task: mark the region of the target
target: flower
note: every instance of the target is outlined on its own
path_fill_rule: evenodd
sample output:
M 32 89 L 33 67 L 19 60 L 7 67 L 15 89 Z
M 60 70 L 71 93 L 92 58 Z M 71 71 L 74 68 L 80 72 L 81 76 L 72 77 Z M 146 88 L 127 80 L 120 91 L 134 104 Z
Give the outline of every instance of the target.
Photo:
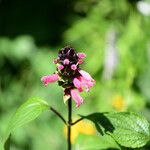
M 79 92 L 75 89 L 71 89 L 71 97 L 75 100 L 76 104 L 76 107 L 78 107 L 83 103 L 83 99 L 82 98 L 79 94 Z
M 79 59 L 78 62 L 79 66 L 81 64 L 83 64 L 83 60 L 81 59 Z
M 83 85 L 86 89 L 86 91 L 87 93 L 90 89 L 95 83 L 96 82 L 92 79 L 93 80 L 88 80 L 82 76 L 78 76 L 80 77 L 74 79 L 73 81 L 74 85 L 79 91 L 80 92 L 84 91 L 82 89 Z
M 77 67 L 74 63 L 72 66 L 71 64 L 71 69 L 74 70 L 78 69 L 77 68 Z
M 84 53 L 77 53 L 78 58 L 80 58 L 81 59 L 86 57 L 86 54 Z
M 58 76 L 59 78 L 58 74 L 52 74 L 54 75 L 43 76 L 41 79 L 41 80 L 45 85 L 46 86 L 47 86 L 49 82 L 54 82 L 58 81 Z
M 79 92 L 83 92 L 85 86 L 85 91 L 88 92 L 93 85 L 94 87 L 95 82 L 93 78 L 90 75 L 90 74 L 85 71 L 81 70 L 79 64 L 80 66 L 83 62 L 83 60 L 82 59 L 86 57 L 86 54 L 84 53 L 76 53 L 74 48 L 67 46 L 61 49 L 60 50 L 58 54 L 58 58 L 55 58 L 53 62 L 57 65 L 57 69 L 55 73 L 51 75 L 45 76 L 41 78 L 41 81 L 47 86 L 49 82 L 53 82 L 58 81 L 58 85 L 63 87 L 64 89 L 64 102 L 65 102 L 71 97 L 72 97 L 76 104 L 76 107 L 78 107 L 83 103 L 83 99 L 80 95 Z
M 58 64 L 58 70 L 62 71 L 60 70 L 64 69 L 64 66 L 62 64 Z
M 82 92 L 83 91 L 82 87 L 82 83 L 78 78 L 74 78 L 73 81 L 74 86 L 80 91 L 78 92 Z
M 69 59 L 66 59 L 63 61 L 64 65 L 68 65 L 70 63 Z

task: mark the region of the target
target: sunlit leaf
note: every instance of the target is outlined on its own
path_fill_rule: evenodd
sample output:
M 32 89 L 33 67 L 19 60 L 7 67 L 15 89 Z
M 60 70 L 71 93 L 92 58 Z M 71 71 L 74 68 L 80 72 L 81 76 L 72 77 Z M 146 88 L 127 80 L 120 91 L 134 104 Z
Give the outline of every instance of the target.
M 17 128 L 18 128 L 24 125 L 38 117 L 43 111 L 44 110 L 48 110 L 49 108 L 49 107 L 48 103 L 43 100 L 39 98 L 32 98 L 30 99 L 22 105 L 20 106 L 16 112 L 12 117 L 8 125 L 7 129 L 5 133 L 2 141 L 2 145 L 4 145 L 5 142 L 8 138 L 10 134 L 14 130 Z
M 93 135 L 85 135 L 81 134 L 81 136 L 80 134 L 76 141 L 76 145 L 79 149 L 84 150 L 102 150 L 112 148 L 110 149 L 116 150 L 120 149 L 120 148 L 116 142 L 109 136 L 107 135 L 103 136 Z
M 149 140 L 150 139 L 149 124 L 148 122 L 144 117 L 134 113 L 128 112 L 122 112 L 118 113 L 94 113 L 85 117 L 86 118 L 94 122 L 97 129 L 101 134 L 107 134 L 111 136 L 121 145 L 125 147 L 138 148 L 144 146 Z

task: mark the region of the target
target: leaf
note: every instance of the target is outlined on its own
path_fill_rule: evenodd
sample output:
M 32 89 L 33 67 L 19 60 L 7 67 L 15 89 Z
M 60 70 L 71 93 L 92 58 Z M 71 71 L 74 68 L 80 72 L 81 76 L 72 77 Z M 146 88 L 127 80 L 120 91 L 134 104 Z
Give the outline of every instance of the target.
M 10 134 L 4 145 L 4 149 L 6 150 L 10 150 L 10 146 L 11 134 Z
M 4 144 L 6 140 L 7 140 L 9 136 L 12 132 L 14 130 L 17 128 L 18 128 L 24 125 L 38 117 L 43 111 L 44 110 L 50 109 L 49 108 L 49 107 L 48 103 L 43 100 L 39 98 L 32 98 L 30 99 L 18 108 L 16 112 L 12 117 L 9 123 L 3 138 L 2 143 L 2 147 L 4 147 Z
M 88 135 L 80 134 L 78 138 L 76 140 L 76 146 L 81 150 L 98 150 L 111 149 L 116 150 L 114 149 L 118 150 L 118 149 L 120 150 L 120 148 L 115 141 L 111 137 L 107 135 L 103 136 L 93 135 Z
M 134 148 L 138 148 L 143 146 L 148 142 L 150 137 L 149 124 L 147 120 L 142 116 L 131 112 L 120 112 L 118 113 L 94 113 L 87 116 L 84 116 L 84 118 L 88 119 L 94 122 L 98 131 L 102 134 L 107 134 L 113 137 L 121 146 Z

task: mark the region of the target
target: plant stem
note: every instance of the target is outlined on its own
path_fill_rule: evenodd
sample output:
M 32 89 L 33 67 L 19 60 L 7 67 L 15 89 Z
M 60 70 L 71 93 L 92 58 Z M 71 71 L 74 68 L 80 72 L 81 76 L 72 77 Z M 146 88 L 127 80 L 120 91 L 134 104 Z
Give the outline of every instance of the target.
M 72 123 L 70 124 L 73 125 L 74 125 L 82 120 L 83 120 L 83 118 L 79 118 L 79 119 Z
M 50 107 L 50 110 L 54 112 L 67 126 L 67 122 L 66 121 L 61 114 L 52 107 Z
M 68 150 L 71 150 L 71 131 L 72 117 L 72 103 L 71 98 L 69 98 L 68 103 Z

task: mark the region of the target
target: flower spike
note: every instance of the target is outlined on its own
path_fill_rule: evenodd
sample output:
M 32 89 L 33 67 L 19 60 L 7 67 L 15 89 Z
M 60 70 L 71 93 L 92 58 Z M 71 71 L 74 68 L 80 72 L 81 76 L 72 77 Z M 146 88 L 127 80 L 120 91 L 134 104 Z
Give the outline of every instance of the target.
M 54 59 L 53 63 L 57 65 L 57 70 L 55 74 L 42 77 L 41 80 L 44 84 L 46 86 L 49 84 L 47 83 L 58 81 L 59 86 L 62 86 L 64 89 L 64 102 L 65 102 L 71 97 L 72 97 L 76 104 L 76 107 L 78 107 L 83 103 L 83 99 L 79 94 L 79 92 L 84 92 L 83 88 L 84 86 L 87 93 L 93 85 L 94 87 L 95 82 L 93 78 L 91 77 L 89 73 L 80 69 L 80 64 L 84 63 L 82 59 L 86 57 L 86 54 L 84 53 L 76 53 L 74 48 L 67 46 L 61 49 L 60 50 L 58 54 L 58 58 Z

